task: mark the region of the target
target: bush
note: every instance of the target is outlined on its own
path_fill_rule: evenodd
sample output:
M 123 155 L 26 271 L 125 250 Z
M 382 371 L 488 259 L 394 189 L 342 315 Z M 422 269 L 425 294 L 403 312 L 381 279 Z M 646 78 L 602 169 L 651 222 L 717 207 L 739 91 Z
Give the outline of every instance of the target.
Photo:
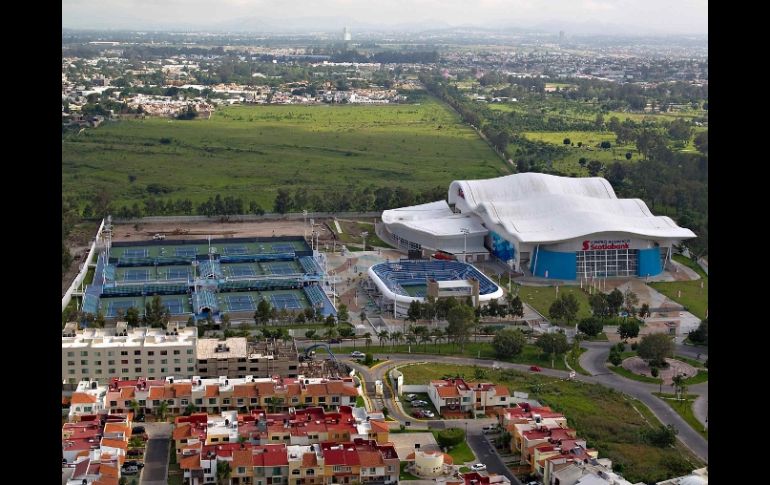
M 504 329 L 496 333 L 492 342 L 496 355 L 501 358 L 505 358 L 517 355 L 521 353 L 526 342 L 526 338 L 520 329 Z
M 566 145 L 570 145 L 571 143 L 571 142 L 570 138 L 566 138 L 563 140 L 563 144 Z
M 372 353 L 366 353 L 365 355 L 364 364 L 368 366 L 372 364 L 374 360 L 373 355 Z
M 594 337 L 600 333 L 603 329 L 603 324 L 600 319 L 588 317 L 581 320 L 578 325 L 578 330 L 583 333 L 589 336 Z
M 633 342 L 631 345 L 631 349 L 632 351 L 636 351 L 638 347 L 638 343 L 637 342 Z
M 447 429 L 439 431 L 437 435 L 437 443 L 443 448 L 450 448 L 459 444 L 464 441 L 465 437 L 465 433 L 462 429 L 458 428 L 447 428 Z
M 622 362 L 622 358 L 620 354 L 617 350 L 613 348 L 609 355 L 609 361 L 615 366 L 619 366 Z
M 656 429 L 646 429 L 642 430 L 642 438 L 649 443 L 657 447 L 663 448 L 668 447 L 674 444 L 676 440 L 676 435 L 678 434 L 678 430 L 671 425 L 663 426 L 662 425 Z
M 658 377 L 659 373 L 658 368 L 654 366 L 653 365 L 650 369 L 650 370 L 652 377 Z

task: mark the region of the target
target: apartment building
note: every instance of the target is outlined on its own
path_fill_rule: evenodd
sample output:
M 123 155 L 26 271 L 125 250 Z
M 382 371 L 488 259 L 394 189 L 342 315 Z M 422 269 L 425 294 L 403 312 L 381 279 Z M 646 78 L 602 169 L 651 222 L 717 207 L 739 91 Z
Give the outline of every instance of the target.
M 75 469 L 66 485 L 79 485 L 83 483 L 88 483 L 102 485 L 117 485 L 121 476 L 121 467 L 125 462 L 128 445 L 131 434 L 131 421 L 128 415 L 100 415 L 92 414 L 80 416 L 80 421 L 65 423 L 62 428 L 62 467 L 70 467 Z
M 66 324 L 62 334 L 62 383 L 76 383 L 86 379 L 103 383 L 115 376 L 128 380 L 145 377 L 151 380 L 156 376 L 195 374 L 198 335 L 196 327 L 183 327 L 177 322 L 170 322 L 166 328 L 129 328 L 126 322 L 118 322 L 115 328 L 87 328 L 79 329 L 77 323 L 71 322 Z
M 277 375 L 285 377 L 297 377 L 299 370 L 299 356 L 295 341 L 267 340 L 249 343 L 245 337 L 223 339 L 199 339 L 197 345 L 197 369 L 196 374 L 205 377 L 214 377 L 225 376 L 229 378 L 243 378 L 248 375 L 256 377 L 271 377 Z
M 164 380 L 139 379 L 135 380 L 119 380 L 115 378 L 111 381 L 105 399 L 105 408 L 111 412 L 124 412 L 131 409 L 131 401 L 137 401 L 140 413 L 157 414 L 164 402 L 165 414 L 178 415 L 193 407 L 198 411 L 215 414 L 228 410 L 236 410 L 244 413 L 254 408 L 263 408 L 271 411 L 320 406 L 328 409 L 340 406 L 354 406 L 359 393 L 352 378 L 287 378 L 279 377 L 261 378 L 248 375 L 243 378 L 202 378 L 194 375 L 192 379 L 178 379 L 169 376 Z
M 482 411 L 491 410 L 497 407 L 508 407 L 511 402 L 511 395 L 506 387 L 489 383 L 469 383 L 460 378 L 432 380 L 428 388 L 428 395 L 436 409 L 441 413 L 449 411 L 466 412 L 474 410 Z

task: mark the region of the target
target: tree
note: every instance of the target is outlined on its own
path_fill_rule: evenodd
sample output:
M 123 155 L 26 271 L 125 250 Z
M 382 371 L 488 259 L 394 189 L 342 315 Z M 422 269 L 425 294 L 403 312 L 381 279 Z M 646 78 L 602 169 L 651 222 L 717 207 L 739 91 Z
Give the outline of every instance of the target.
M 447 317 L 448 324 L 447 329 L 447 333 L 455 344 L 459 344 L 461 352 L 464 351 L 464 346 L 467 340 L 474 321 L 474 312 L 472 308 L 466 305 L 453 306 L 448 312 Z
M 625 340 L 630 338 L 634 338 L 638 336 L 640 328 L 638 321 L 635 319 L 627 319 L 620 323 L 618 327 L 618 332 L 621 338 Z
M 585 167 L 588 161 L 587 160 L 585 157 L 580 157 L 578 163 L 582 166 L 580 167 Z M 581 146 L 582 144 L 580 141 L 578 145 Z
M 191 120 L 197 117 L 199 113 L 193 104 L 188 104 L 176 117 L 176 119 L 181 120 Z
M 670 424 L 666 426 L 661 425 L 659 428 L 655 429 L 643 428 L 641 431 L 644 439 L 651 444 L 660 448 L 666 448 L 675 444 L 678 431 L 674 426 Z
M 644 318 L 650 315 L 650 307 L 648 303 L 644 303 L 639 310 L 638 314 L 640 318 Z
M 491 344 L 495 350 L 496 355 L 501 358 L 506 358 L 518 355 L 521 353 L 526 343 L 526 337 L 520 329 L 503 329 L 496 333 Z
M 337 322 L 333 314 L 329 314 L 324 321 L 324 324 L 329 327 L 334 327 L 334 326 Z
M 600 145 L 600 148 L 603 149 L 610 149 L 611 147 L 611 143 L 608 141 L 602 141 Z
M 278 189 L 274 204 L 274 211 L 278 213 L 283 214 L 287 212 L 290 208 L 291 197 L 289 191 L 286 189 Z
M 564 321 L 569 325 L 575 318 L 579 310 L 579 302 L 573 293 L 565 293 L 563 292 L 551 305 L 549 309 L 549 316 L 555 319 Z
M 571 141 L 570 138 L 564 138 L 563 143 L 565 145 L 571 145 Z
M 409 321 L 416 322 L 421 316 L 421 307 L 420 302 L 416 300 L 412 300 L 410 304 L 408 309 L 407 318 Z
M 167 415 L 168 405 L 166 400 L 162 400 L 158 408 L 156 413 L 158 417 L 159 421 L 165 421 L 166 413 Z
M 651 366 L 650 368 L 650 372 L 652 377 L 658 377 L 659 373 L 659 369 L 655 366 Z
M 310 329 L 305 332 L 306 339 L 307 338 L 313 340 L 315 339 L 317 335 L 315 334 L 317 333 L 315 329 Z
M 535 343 L 542 350 L 544 354 L 552 356 L 557 356 L 567 351 L 569 347 L 565 334 L 560 332 L 549 332 L 540 335 Z
M 151 300 L 145 304 L 145 317 L 144 315 L 145 324 L 152 327 L 162 327 L 166 325 L 170 318 L 170 313 L 167 307 L 163 306 L 159 295 L 155 295 Z
M 667 334 L 659 333 L 643 336 L 637 348 L 637 355 L 645 360 L 651 365 L 658 367 L 666 367 L 666 363 L 665 358 L 673 356 L 674 345 L 671 339 Z
M 138 308 L 132 306 L 127 309 L 125 315 L 126 321 L 129 327 L 135 327 L 139 325 L 140 319 L 139 312 Z
M 340 304 L 337 313 L 337 317 L 339 322 L 345 322 L 349 321 L 349 314 L 347 305 L 343 304 Z
M 217 482 L 221 485 L 228 484 L 231 474 L 231 467 L 228 461 L 221 460 L 217 460 L 216 476 Z
M 141 406 L 140 405 L 137 400 L 131 400 L 129 403 L 129 407 L 130 407 L 133 413 L 133 419 L 135 420 L 139 415 L 144 413 L 140 413 Z
M 262 298 L 258 304 L 257 309 L 254 315 L 255 323 L 261 323 L 265 325 L 270 321 L 272 314 L 272 307 L 270 303 L 266 298 Z
M 224 329 L 229 329 L 231 324 L 230 316 L 226 313 L 221 315 L 221 327 Z
M 628 315 L 633 315 L 635 312 L 635 307 L 639 301 L 638 297 L 629 287 L 624 294 L 624 308 Z
M 701 132 L 696 135 L 694 141 L 695 146 L 699 151 L 705 155 L 709 154 L 708 153 L 708 130 Z
M 387 330 L 383 330 L 377 333 L 381 349 L 383 347 L 385 342 L 389 341 L 389 333 Z
M 365 332 L 362 337 L 365 341 L 365 345 L 367 350 L 368 351 L 372 342 L 371 333 L 369 332 Z
M 589 175 L 593 177 L 598 176 L 599 173 L 602 169 L 602 163 L 599 161 L 595 160 L 591 160 L 587 165 L 588 171 L 589 171 Z
M 436 438 L 437 443 L 443 448 L 450 448 L 455 446 L 465 441 L 465 433 L 462 429 L 454 427 L 438 431 Z
M 366 320 L 367 316 L 366 311 L 362 309 L 359 315 L 360 319 L 362 323 Z
M 630 152 L 626 152 L 625 155 L 626 160 L 631 160 L 632 156 L 632 153 Z
M 609 166 L 606 176 L 608 181 L 614 186 L 622 184 L 626 176 L 626 169 L 621 163 L 616 161 Z
M 601 320 L 597 318 L 593 317 L 589 317 L 581 320 L 578 324 L 578 330 L 583 333 L 591 337 L 594 337 L 603 331 L 603 324 Z
M 594 293 L 596 294 L 589 295 L 588 299 L 593 315 L 598 318 L 605 318 L 610 316 L 609 306 L 607 300 L 607 295 L 603 293 Z
M 185 408 L 184 414 L 185 416 L 189 416 L 194 413 L 198 410 L 195 404 L 193 403 L 189 403 Z
M 708 319 L 704 319 L 699 325 L 697 329 L 692 331 L 688 333 L 688 339 L 692 342 L 696 344 L 700 344 L 708 346 Z
M 617 316 L 619 312 L 624 300 L 624 295 L 619 289 L 615 288 L 613 291 L 608 294 L 606 298 L 608 306 L 609 314 L 613 316 Z
M 608 359 L 614 366 L 619 366 L 622 362 L 622 358 L 621 353 L 616 349 L 618 348 L 613 347 L 610 352 Z
M 522 318 L 524 313 L 523 308 L 523 303 L 518 295 L 514 296 L 516 297 L 511 298 L 508 304 L 508 314 L 514 317 Z

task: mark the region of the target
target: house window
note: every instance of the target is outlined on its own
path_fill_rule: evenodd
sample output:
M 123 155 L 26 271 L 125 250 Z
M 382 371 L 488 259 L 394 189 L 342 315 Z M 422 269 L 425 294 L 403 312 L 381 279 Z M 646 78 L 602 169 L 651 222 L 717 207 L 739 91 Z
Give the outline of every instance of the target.
M 477 403 L 481 403 L 481 398 L 479 397 L 477 397 L 476 400 Z
M 149 371 L 149 373 L 153 374 L 155 373 L 155 369 L 154 368 L 150 368 Z
M 146 400 L 139 400 L 139 403 L 140 407 L 145 407 L 146 405 Z
M 215 399 L 217 398 L 209 398 L 209 400 L 208 401 L 210 405 L 215 405 L 217 400 Z
M 154 359 L 150 359 L 149 361 L 148 359 L 148 364 L 152 365 L 155 362 Z
M 108 365 L 115 365 L 115 360 L 108 360 Z
M 114 356 L 114 352 L 112 351 L 108 351 L 107 354 L 109 356 Z
M 306 476 L 314 476 L 314 469 L 311 468 L 306 471 Z
M 161 362 L 161 364 L 167 364 L 168 362 L 168 360 L 166 359 L 162 359 Z
M 167 372 L 167 368 L 164 367 L 160 369 L 160 371 L 162 374 L 166 374 Z
M 80 365 L 88 365 L 88 361 L 86 360 L 81 360 L 80 363 Z
M 180 367 L 176 367 L 175 366 L 174 371 L 178 373 L 181 372 L 181 368 Z
M 507 400 L 507 398 L 505 397 L 500 397 L 500 401 L 503 402 Z
M 229 405 L 230 403 L 230 399 L 228 398 L 222 398 L 224 399 L 222 401 L 224 405 Z
M 160 400 L 153 400 L 152 403 L 153 403 L 153 407 L 159 406 L 160 404 Z
M 101 361 L 95 361 L 94 364 L 99 366 L 103 364 L 102 363 Z
M 187 349 L 187 352 L 186 350 L 187 355 L 192 355 L 193 352 L 192 349 Z
M 214 436 L 211 440 L 212 443 L 215 443 L 219 441 L 219 438 L 215 437 Z
M 141 359 L 134 359 L 134 363 L 137 365 L 141 364 Z
M 154 351 L 148 351 L 147 354 L 149 356 L 154 356 Z
M 194 371 L 194 367 L 192 366 L 188 366 L 187 369 L 188 372 L 192 372 Z
M 203 404 L 203 400 L 202 398 L 199 398 L 195 399 L 195 404 L 197 405 L 201 405 Z
M 110 401 L 110 407 L 117 407 L 117 401 Z
M 128 351 L 121 351 L 120 355 L 122 356 L 126 356 L 128 355 Z
M 169 406 L 173 406 L 174 405 L 174 401 L 173 399 L 169 399 L 166 401 Z
M 305 399 L 305 403 L 312 403 L 312 397 L 306 397 Z
M 300 473 L 300 469 L 294 469 L 293 471 L 292 469 L 292 474 L 295 475 L 299 475 Z
M 69 366 L 74 366 L 75 364 L 75 362 L 73 361 L 68 361 L 67 364 Z
M 180 354 L 180 350 L 173 350 L 173 355 L 178 355 Z
M 68 372 L 70 374 L 75 374 L 75 370 L 73 369 L 69 369 Z
M 242 398 L 238 398 L 237 400 L 237 404 L 239 405 L 243 405 L 244 403 Z
M 81 357 L 87 357 L 88 355 L 88 351 L 81 351 L 80 353 Z
M 293 397 L 291 401 L 293 403 L 299 403 L 299 398 L 295 397 Z
M 160 355 L 168 355 L 168 351 L 166 350 L 162 350 L 160 353 Z
M 370 468 L 370 472 L 371 474 L 375 474 L 376 472 L 376 468 Z
M 70 351 L 67 352 L 67 357 L 74 357 L 74 352 Z
M 258 398 L 251 398 L 250 400 L 251 404 L 258 404 Z
M 192 364 L 193 363 L 193 359 L 192 358 L 188 358 L 187 361 L 188 364 Z
M 332 403 L 339 403 L 340 400 L 338 396 L 333 396 L 332 399 Z
M 121 360 L 121 364 L 126 365 L 130 362 L 126 359 L 125 360 Z
M 246 472 L 246 467 L 238 467 L 238 469 L 237 473 L 240 474 L 245 474 Z
M 129 369 L 127 368 L 122 368 L 121 371 L 122 374 L 127 374 L 129 373 Z M 127 380 L 127 377 L 126 378 Z
M 95 373 L 98 374 L 102 374 L 102 370 L 100 369 L 96 369 Z
M 281 468 L 279 467 L 274 467 L 273 470 L 273 475 L 280 475 L 281 473 Z
M 318 399 L 318 403 L 325 403 L 326 401 L 326 397 L 324 396 L 319 396 Z
M 140 373 L 142 372 L 141 367 L 136 367 L 135 369 L 135 373 Z
M 110 368 L 109 370 L 108 368 L 108 373 L 112 375 L 116 374 L 116 369 L 114 368 Z
M 189 403 L 187 399 L 181 399 L 181 401 L 180 405 L 183 406 L 187 406 Z
M 180 359 L 176 358 L 178 359 L 174 359 L 174 363 L 177 364 L 181 363 L 180 362 Z
M 139 350 L 135 350 L 134 353 L 135 357 L 137 355 L 141 355 L 141 351 Z

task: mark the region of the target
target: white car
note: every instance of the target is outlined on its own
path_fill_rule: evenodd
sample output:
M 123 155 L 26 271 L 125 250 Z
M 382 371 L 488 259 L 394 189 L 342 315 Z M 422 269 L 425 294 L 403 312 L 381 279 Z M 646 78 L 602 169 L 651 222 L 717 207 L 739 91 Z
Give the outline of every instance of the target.
M 427 410 L 422 412 L 425 417 L 431 418 L 435 417 L 435 415 L 432 411 Z
M 474 471 L 483 471 L 487 468 L 485 464 L 480 463 L 476 463 L 469 468 Z
M 351 351 L 350 357 L 355 358 L 365 358 L 365 354 L 363 352 L 357 351 L 353 351 L 352 353 Z

